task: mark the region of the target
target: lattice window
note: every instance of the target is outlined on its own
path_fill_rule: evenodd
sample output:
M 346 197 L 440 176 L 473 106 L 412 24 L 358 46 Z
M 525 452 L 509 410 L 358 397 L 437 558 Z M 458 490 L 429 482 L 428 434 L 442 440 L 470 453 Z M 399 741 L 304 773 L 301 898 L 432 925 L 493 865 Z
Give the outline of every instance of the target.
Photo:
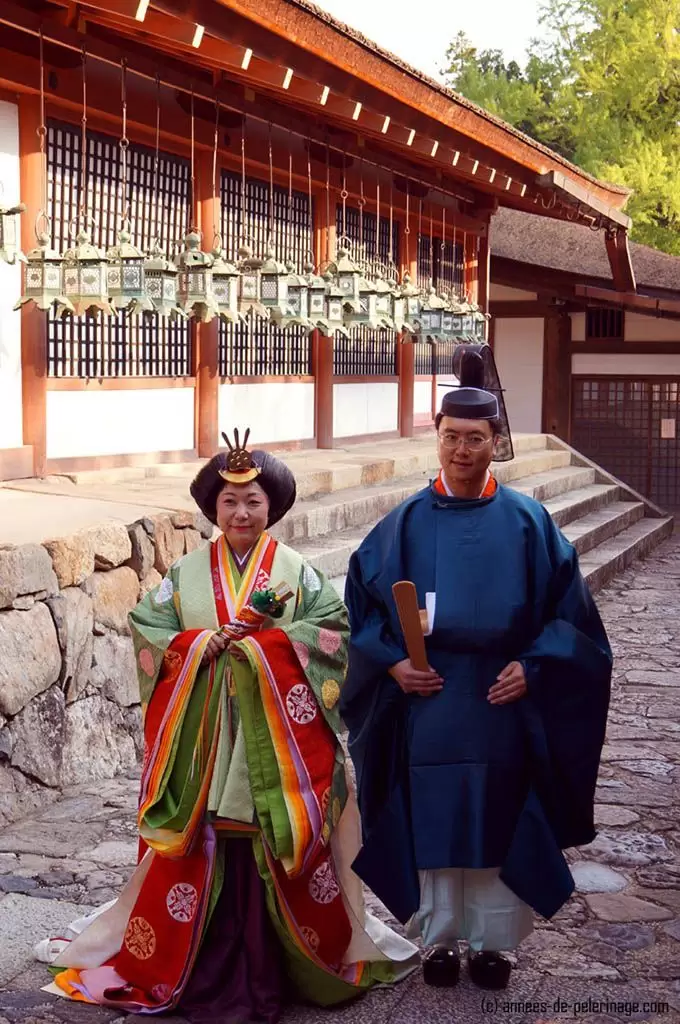
M 397 374 L 397 333 L 390 330 L 373 331 L 362 325 L 351 330 L 349 339 L 340 336 L 336 337 L 334 348 L 334 375 L 339 376 L 393 376 Z
M 416 375 L 432 375 L 435 371 L 434 356 L 435 358 L 435 348 L 433 344 L 427 341 L 413 341 L 414 351 L 414 371 Z
M 261 318 L 250 315 L 244 324 L 221 326 L 219 341 L 219 357 L 220 375 L 225 376 L 307 376 L 312 374 L 310 338 L 299 328 L 284 330 Z
M 586 310 L 586 341 L 609 339 L 624 340 L 624 311 L 606 307 L 591 307 Z
M 159 319 L 129 318 L 121 312 L 117 317 L 94 320 L 85 317 L 59 320 L 51 313 L 48 319 L 48 375 L 54 377 L 190 376 L 191 370 L 190 329 L 185 322 L 169 323 Z M 189 197 L 189 162 L 161 152 L 156 168 L 155 152 L 131 143 L 129 150 L 127 201 L 134 244 L 147 252 L 157 237 L 171 257 L 180 246 L 188 225 Z M 72 229 L 78 212 L 81 165 L 81 141 L 79 128 L 51 121 L 48 128 L 48 206 L 52 223 L 52 243 L 60 252 L 73 245 Z M 105 249 L 115 243 L 122 211 L 120 151 L 116 139 L 88 132 L 87 147 L 87 210 L 94 244 Z
M 302 328 L 281 329 L 260 318 L 250 317 L 247 323 L 235 325 L 219 324 L 219 371 L 221 376 L 311 375 L 311 340 Z M 227 258 L 233 262 L 237 260 L 239 248 L 245 237 L 256 255 L 264 255 L 270 240 L 269 205 L 270 188 L 268 183 L 255 179 L 246 179 L 245 210 L 245 229 L 243 224 L 242 183 L 239 175 L 223 171 L 221 183 L 222 238 Z M 287 189 L 275 185 L 273 196 L 274 223 L 271 240 L 276 258 L 283 262 L 292 261 L 297 272 L 302 272 L 306 263 L 312 259 L 313 240 L 310 234 L 309 196 L 302 192 L 293 191 L 290 207 Z
M 455 342 L 444 341 L 446 342 L 438 342 L 434 347 L 436 371 L 437 375 L 446 375 L 450 376 L 454 375 L 454 370 L 453 366 L 455 350 L 457 346 Z
M 351 243 L 351 256 L 358 260 L 364 258 L 371 260 L 378 258 L 382 263 L 388 263 L 390 258 L 390 224 L 389 217 L 380 216 L 380 236 L 377 242 L 377 218 L 375 214 L 364 211 L 362 228 L 362 218 L 359 210 L 351 207 L 346 208 L 344 222 L 342 205 L 337 205 L 336 210 L 336 232 L 339 239 L 343 237 Z M 400 232 L 398 222 L 393 222 L 391 257 L 396 266 L 400 266 Z M 361 243 L 363 229 L 363 250 Z
M 431 240 L 429 235 L 420 235 L 418 241 L 418 265 L 417 286 L 424 289 L 432 284 L 436 290 L 453 291 L 461 297 L 464 292 L 464 257 L 463 244 L 447 241 L 442 248 L 441 238 L 435 237 Z
M 590 380 L 575 377 L 573 386 L 572 442 L 575 448 L 641 493 L 649 493 L 649 444 L 650 396 L 648 382 L 620 379 Z

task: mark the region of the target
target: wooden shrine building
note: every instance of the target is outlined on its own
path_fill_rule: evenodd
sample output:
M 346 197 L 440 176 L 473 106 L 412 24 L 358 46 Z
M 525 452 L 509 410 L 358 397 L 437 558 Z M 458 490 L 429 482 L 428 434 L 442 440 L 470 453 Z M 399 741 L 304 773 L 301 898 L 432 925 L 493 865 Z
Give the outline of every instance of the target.
M 190 227 L 200 228 L 202 249 L 220 248 L 232 264 L 245 241 L 260 259 L 270 250 L 298 276 L 314 268 L 318 276 L 337 260 L 338 240 L 424 289 L 447 289 L 489 308 L 490 223 L 494 215 L 531 213 L 558 233 L 577 224 L 598 235 L 619 292 L 636 294 L 627 238 L 626 191 L 595 180 L 544 147 L 414 70 L 303 0 L 0 0 L 0 205 L 26 204 L 19 219 L 23 252 L 36 249 L 36 224 L 57 255 L 74 245 L 74 235 L 85 223 L 97 248 L 110 250 L 125 223 L 138 251 L 175 258 Z M 344 333 L 279 326 L 254 314 L 238 324 L 108 313 L 98 318 L 59 316 L 29 303 L 13 311 L 23 289 L 21 265 L 0 260 L 0 479 L 209 456 L 219 447 L 221 431 L 250 424 L 257 444 L 321 447 L 372 437 L 407 436 L 431 423 L 437 377 L 450 374 L 454 347 L 368 323 Z M 555 343 L 557 374 L 563 367 L 559 338 Z
M 544 431 L 558 436 L 664 509 L 680 510 L 680 258 L 632 242 L 629 246 L 636 290 L 613 272 L 603 235 L 576 224 L 567 224 L 504 208 L 492 218 L 490 306 L 496 358 L 507 395 L 508 411 L 514 429 L 527 432 Z

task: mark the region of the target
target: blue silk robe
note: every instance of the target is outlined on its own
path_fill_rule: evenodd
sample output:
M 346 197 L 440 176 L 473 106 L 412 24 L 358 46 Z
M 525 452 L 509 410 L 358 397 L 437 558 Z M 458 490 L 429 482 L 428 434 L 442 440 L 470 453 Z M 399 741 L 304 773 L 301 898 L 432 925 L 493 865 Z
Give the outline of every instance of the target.
M 381 520 L 351 559 L 345 597 L 352 623 L 348 673 L 340 710 L 349 729 L 350 749 L 356 768 L 364 844 L 354 869 L 403 923 L 419 908 L 418 869 L 501 867 L 501 879 L 539 914 L 550 918 L 573 892 L 573 881 L 561 850 L 593 840 L 593 800 L 608 708 L 612 659 L 608 641 L 596 607 L 579 571 L 576 554 L 539 503 L 500 485 L 493 497 L 465 501 L 440 495 L 428 486 Z M 405 579 L 415 582 L 421 609 L 427 592 L 437 593 L 433 632 L 426 640 L 429 662 L 445 680 L 442 691 L 433 696 L 404 695 L 387 670 L 407 656 L 392 595 L 392 583 Z M 500 671 L 515 659 L 525 665 L 529 694 L 514 703 L 492 706 L 486 698 Z

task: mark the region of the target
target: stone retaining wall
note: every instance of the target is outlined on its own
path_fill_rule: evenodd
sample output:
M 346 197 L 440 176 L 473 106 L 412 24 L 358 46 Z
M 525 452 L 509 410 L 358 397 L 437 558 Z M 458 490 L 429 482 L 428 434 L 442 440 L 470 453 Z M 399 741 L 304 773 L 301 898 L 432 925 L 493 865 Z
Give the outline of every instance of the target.
M 142 735 L 137 680 L 127 615 L 141 597 L 154 587 L 177 559 L 212 536 L 213 526 L 199 514 L 174 513 L 147 517 L 127 527 L 117 522 L 108 522 L 41 545 L 0 546 L 0 827 L 27 814 L 44 801 L 56 797 L 61 787 L 102 779 L 135 769 L 141 753 Z

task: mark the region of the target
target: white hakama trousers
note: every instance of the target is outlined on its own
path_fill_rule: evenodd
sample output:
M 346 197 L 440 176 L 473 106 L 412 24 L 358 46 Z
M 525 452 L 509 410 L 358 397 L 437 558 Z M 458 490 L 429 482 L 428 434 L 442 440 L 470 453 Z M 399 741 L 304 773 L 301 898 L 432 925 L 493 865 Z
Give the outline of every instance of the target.
M 425 946 L 442 946 L 454 948 L 458 939 L 466 941 L 472 952 L 514 950 L 533 930 L 533 917 L 531 908 L 517 897 L 501 880 L 498 868 L 482 869 L 451 868 L 419 871 L 421 897 L 420 908 L 409 923 L 408 934 L 410 938 L 421 936 Z

